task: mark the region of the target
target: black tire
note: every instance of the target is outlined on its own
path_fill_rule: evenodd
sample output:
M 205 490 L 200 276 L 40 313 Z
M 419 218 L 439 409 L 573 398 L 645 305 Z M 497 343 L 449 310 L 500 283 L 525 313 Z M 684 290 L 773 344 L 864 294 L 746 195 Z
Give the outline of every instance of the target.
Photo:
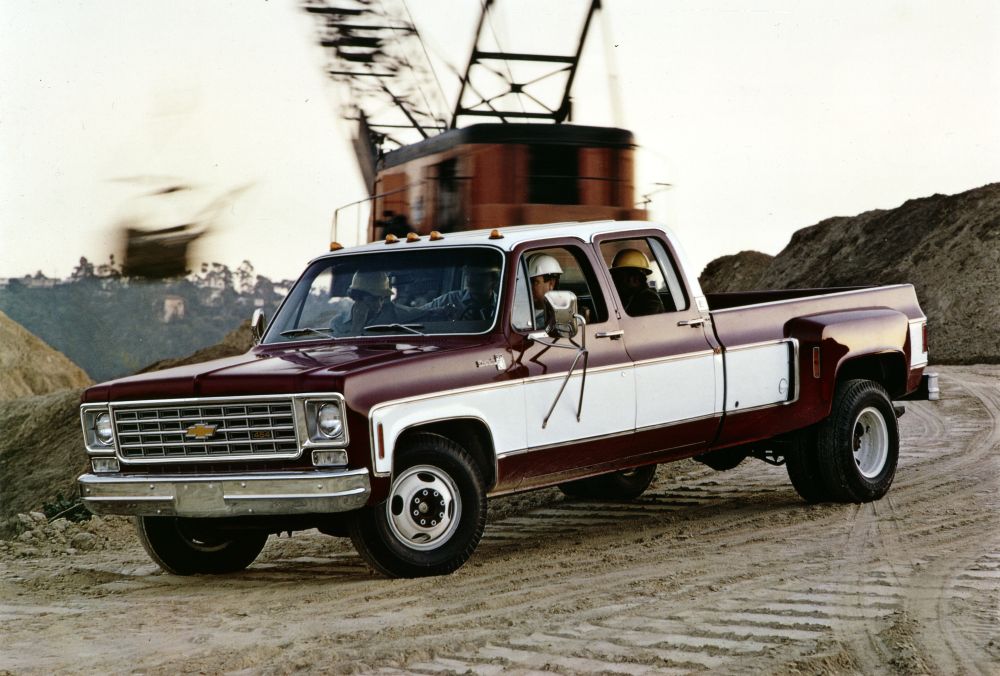
M 383 503 L 360 510 L 350 524 L 350 534 L 355 548 L 372 568 L 388 577 L 425 577 L 451 573 L 465 563 L 474 551 L 484 531 L 486 518 L 486 491 L 481 472 L 471 456 L 455 442 L 436 434 L 423 433 L 411 436 L 400 450 L 389 498 Z
M 859 503 L 877 500 L 887 492 L 893 480 L 898 461 L 899 439 L 897 419 L 889 396 L 881 385 L 873 381 L 856 379 L 839 384 L 835 393 L 831 415 L 818 426 L 817 433 L 817 457 L 818 469 L 828 495 L 834 501 Z
M 818 453 L 815 427 L 810 427 L 795 434 L 790 441 L 785 457 L 785 466 L 792 484 L 796 491 L 803 500 L 811 504 L 830 501 L 830 497 L 819 468 Z
M 588 499 L 620 501 L 632 500 L 642 495 L 649 486 L 655 476 L 657 465 L 653 464 L 632 469 L 564 483 L 559 485 L 560 490 L 569 497 Z
M 264 547 L 268 536 L 267 532 L 249 531 L 220 531 L 213 529 L 207 519 L 197 519 L 170 517 L 136 517 L 135 521 L 140 541 L 151 558 L 165 571 L 177 575 L 210 574 L 224 574 L 243 570 L 253 562 Z

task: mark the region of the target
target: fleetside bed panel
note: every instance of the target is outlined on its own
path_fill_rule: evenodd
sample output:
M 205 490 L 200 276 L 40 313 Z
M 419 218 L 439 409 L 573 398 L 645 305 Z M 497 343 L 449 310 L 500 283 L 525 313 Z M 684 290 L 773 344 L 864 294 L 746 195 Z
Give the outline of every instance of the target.
M 793 395 L 793 373 L 794 347 L 791 341 L 731 350 L 725 354 L 727 387 L 726 396 L 726 411 L 734 413 L 743 410 L 788 401 Z

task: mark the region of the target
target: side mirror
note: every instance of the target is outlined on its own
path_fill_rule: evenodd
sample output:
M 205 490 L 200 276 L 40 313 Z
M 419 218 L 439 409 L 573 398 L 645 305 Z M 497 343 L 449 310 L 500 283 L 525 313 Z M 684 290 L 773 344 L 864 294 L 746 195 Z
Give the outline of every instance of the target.
M 579 327 L 577 303 L 577 298 L 573 292 L 558 290 L 547 291 L 544 297 L 545 311 L 545 333 L 552 338 L 574 338 L 579 331 Z
M 254 310 L 250 324 L 251 335 L 252 335 L 254 346 L 260 343 L 262 339 L 266 322 L 263 310 L 259 308 Z

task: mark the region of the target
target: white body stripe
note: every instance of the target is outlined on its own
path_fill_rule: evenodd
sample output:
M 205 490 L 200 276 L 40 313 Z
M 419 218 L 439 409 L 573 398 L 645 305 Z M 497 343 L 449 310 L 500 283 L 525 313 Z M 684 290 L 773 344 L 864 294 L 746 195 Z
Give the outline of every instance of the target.
M 716 360 L 712 350 L 682 358 L 637 364 L 635 369 L 636 385 L 636 398 L 635 421 L 636 427 L 641 428 L 706 416 L 717 412 L 717 407 L 721 402 L 721 392 L 716 375 Z
M 528 447 L 546 446 L 584 438 L 606 435 L 634 429 L 635 384 L 632 364 L 624 364 L 619 368 L 588 372 L 581 417 L 577 420 L 582 374 L 577 370 L 567 384 L 545 428 L 542 427 L 543 420 L 551 407 L 563 382 L 563 378 L 547 378 L 543 380 L 528 380 L 525 384 L 525 397 L 526 407 L 524 419 Z
M 726 381 L 728 385 L 726 396 L 726 410 L 732 413 L 737 413 L 743 410 L 788 401 L 794 393 L 794 385 L 791 374 L 794 355 L 794 344 L 790 341 L 729 349 L 726 353 Z

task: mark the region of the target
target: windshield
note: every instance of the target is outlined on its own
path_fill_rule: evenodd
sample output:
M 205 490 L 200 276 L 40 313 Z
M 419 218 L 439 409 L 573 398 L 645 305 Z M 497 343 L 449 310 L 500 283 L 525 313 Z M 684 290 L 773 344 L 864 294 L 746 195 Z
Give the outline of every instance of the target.
M 482 247 L 405 250 L 402 243 L 395 251 L 337 256 L 317 261 L 307 269 L 280 310 L 264 339 L 266 343 L 333 337 L 446 334 L 465 334 L 486 332 L 494 323 L 498 306 L 498 291 L 503 258 L 498 250 Z

